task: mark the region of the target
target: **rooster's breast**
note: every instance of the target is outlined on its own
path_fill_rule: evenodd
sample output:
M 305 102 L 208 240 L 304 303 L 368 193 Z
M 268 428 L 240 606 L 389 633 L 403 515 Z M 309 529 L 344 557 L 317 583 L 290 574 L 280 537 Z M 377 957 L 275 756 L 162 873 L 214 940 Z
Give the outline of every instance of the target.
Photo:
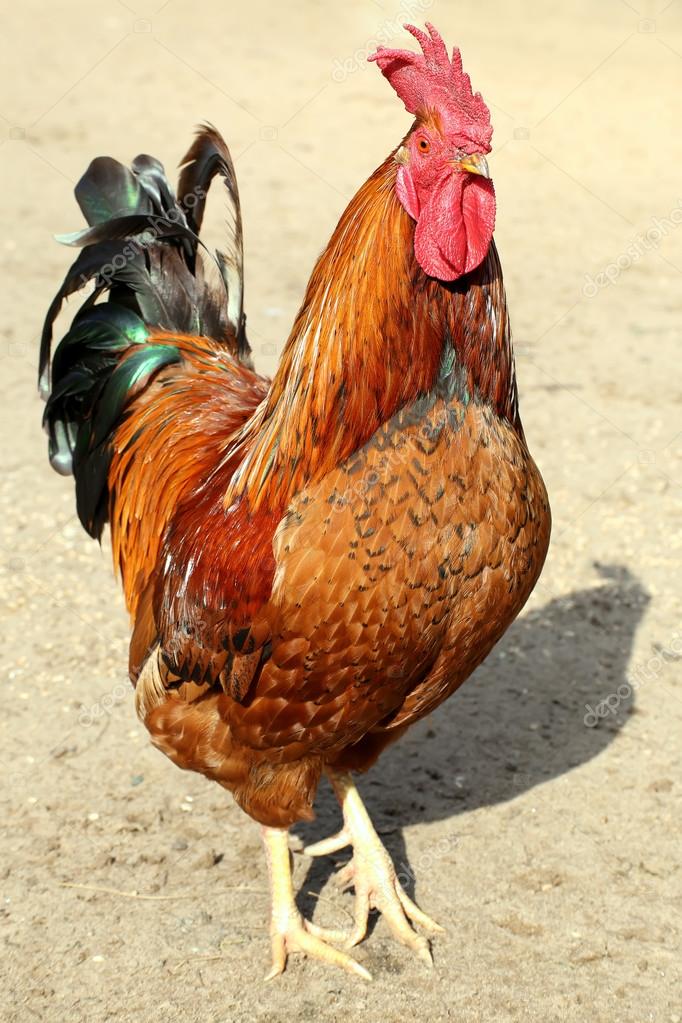
M 523 606 L 540 572 L 549 540 L 549 510 L 543 482 L 519 434 L 484 405 L 440 401 L 402 411 L 344 464 L 296 496 L 275 537 L 276 573 L 272 597 L 265 611 L 272 636 L 272 654 L 261 675 L 255 697 L 232 724 L 235 737 L 258 747 L 321 754 L 331 759 L 371 731 L 399 729 L 430 710 L 458 686 L 482 660 Z

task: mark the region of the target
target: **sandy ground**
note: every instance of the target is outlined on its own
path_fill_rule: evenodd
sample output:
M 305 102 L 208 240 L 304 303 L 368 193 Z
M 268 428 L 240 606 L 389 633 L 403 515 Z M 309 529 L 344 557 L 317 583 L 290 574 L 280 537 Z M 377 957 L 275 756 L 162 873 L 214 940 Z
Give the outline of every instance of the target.
M 52 8 L 29 0 L 2 6 L 0 170 L 6 220 L 0 241 L 4 301 L 0 328 L 2 681 L 0 758 L 2 773 L 0 1018 L 15 1021 L 149 1021 L 412 1020 L 674 1023 L 682 1018 L 680 927 L 680 738 L 682 723 L 680 587 L 682 452 L 680 348 L 682 3 L 638 0 L 422 3 L 363 2 L 235 3 L 64 2 Z M 380 33 L 394 38 L 406 9 L 461 45 L 468 70 L 493 109 L 499 242 L 514 322 L 524 424 L 551 494 L 556 530 L 545 574 L 521 619 L 465 689 L 386 755 L 362 786 L 385 840 L 424 907 L 449 926 L 437 943 L 432 974 L 391 941 L 382 921 L 356 953 L 376 977 L 371 986 L 297 957 L 272 985 L 261 984 L 268 960 L 266 877 L 256 829 L 215 785 L 179 772 L 151 748 L 135 718 L 125 673 L 127 626 L 105 546 L 100 552 L 76 524 L 71 485 L 48 470 L 34 380 L 40 319 L 69 259 L 50 236 L 81 226 L 70 189 L 92 155 L 150 151 L 174 167 L 196 122 L 208 118 L 225 133 L 237 156 L 247 235 L 247 312 L 258 365 L 272 370 L 313 262 L 348 198 L 406 129 L 407 117 L 381 77 L 362 60 Z M 304 905 L 318 921 L 344 925 L 352 903 L 331 882 L 332 864 L 298 857 L 295 870 Z M 329 792 L 323 791 L 318 819 L 298 834 L 320 837 L 337 823 Z

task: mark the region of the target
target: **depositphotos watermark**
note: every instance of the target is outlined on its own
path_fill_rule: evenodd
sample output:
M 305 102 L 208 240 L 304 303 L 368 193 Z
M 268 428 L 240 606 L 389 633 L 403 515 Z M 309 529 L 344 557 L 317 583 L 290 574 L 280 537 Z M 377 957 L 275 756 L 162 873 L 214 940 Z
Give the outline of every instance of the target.
M 424 873 L 436 866 L 440 859 L 457 846 L 459 839 L 456 834 L 452 833 L 441 838 L 427 851 L 418 856 L 414 862 L 414 867 L 402 861 L 396 868 L 397 881 L 405 888 L 416 880 L 415 873 Z
M 609 714 L 616 715 L 622 703 L 630 700 L 635 692 L 646 682 L 651 682 L 659 676 L 665 664 L 671 661 L 678 660 L 682 657 L 682 633 L 675 632 L 667 645 L 647 660 L 636 665 L 628 675 L 625 682 L 594 707 L 589 704 L 585 704 L 586 712 L 583 719 L 585 726 L 592 728 L 596 726 L 600 720 L 606 718 Z
M 79 714 L 78 723 L 85 728 L 89 727 L 107 715 L 111 714 L 114 708 L 126 698 L 131 691 L 131 687 L 130 683 L 118 683 L 113 689 L 102 698 L 99 702 L 88 707 L 82 707 Z
M 404 32 L 404 19 L 421 20 L 420 15 L 432 6 L 434 0 L 401 0 L 400 9 L 393 18 L 386 20 L 378 29 L 375 36 L 365 42 L 365 44 L 343 60 L 335 59 L 332 71 L 332 78 L 334 82 L 340 83 L 346 80 L 349 75 L 368 66 L 368 57 L 375 52 L 379 45 L 385 45 Z
M 582 292 L 585 297 L 592 298 L 601 290 L 616 283 L 621 274 L 637 263 L 649 252 L 657 249 L 663 239 L 682 224 L 682 199 L 678 199 L 678 204 L 663 218 L 651 217 L 651 226 L 642 234 L 638 234 L 623 252 L 596 275 L 585 274 Z

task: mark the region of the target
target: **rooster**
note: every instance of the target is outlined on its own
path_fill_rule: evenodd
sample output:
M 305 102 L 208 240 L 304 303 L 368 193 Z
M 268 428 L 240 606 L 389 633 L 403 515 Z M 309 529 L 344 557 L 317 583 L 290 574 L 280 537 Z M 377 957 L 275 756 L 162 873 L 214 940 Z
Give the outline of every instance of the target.
M 261 825 L 271 884 L 272 978 L 283 971 L 290 952 L 301 952 L 369 978 L 347 950 L 365 937 L 370 909 L 381 910 L 394 937 L 430 963 L 429 934 L 442 930 L 408 896 L 361 800 L 352 775 L 368 770 L 385 748 L 455 691 L 483 660 L 522 608 L 538 579 L 549 543 L 550 513 L 543 481 L 529 453 L 521 424 L 505 294 L 493 234 L 497 204 L 486 161 L 492 136 L 489 109 L 435 29 L 407 26 L 422 52 L 379 48 L 373 59 L 414 119 L 409 133 L 353 197 L 318 261 L 271 383 L 252 369 L 243 305 L 241 215 L 234 166 L 222 137 L 210 126 L 200 129 L 183 162 L 176 194 L 157 160 L 140 155 L 128 169 L 111 158 L 95 159 L 75 189 L 88 229 L 59 239 L 82 249 L 48 312 L 42 339 L 40 367 L 51 465 L 75 478 L 77 512 L 88 534 L 99 539 L 107 522 L 132 624 L 129 665 L 137 711 L 155 746 L 181 767 L 199 772 L 230 790 L 240 807 Z M 344 879 L 356 892 L 351 933 L 327 931 L 303 918 L 295 903 L 288 838 L 290 825 L 310 818 L 321 775 L 327 774 L 340 803 L 344 823 L 339 833 L 306 849 L 313 856 L 352 847 Z M 216 176 L 223 181 L 229 207 L 227 251 L 211 255 L 199 239 L 208 190 Z M 89 284 L 94 286 L 51 356 L 52 327 L 65 298 Z

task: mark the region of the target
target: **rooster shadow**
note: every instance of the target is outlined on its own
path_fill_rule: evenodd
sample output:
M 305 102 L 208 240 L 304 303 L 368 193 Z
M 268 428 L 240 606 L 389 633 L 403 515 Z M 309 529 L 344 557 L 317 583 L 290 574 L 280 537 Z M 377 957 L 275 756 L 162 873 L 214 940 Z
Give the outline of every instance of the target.
M 450 821 L 446 836 L 457 842 L 457 818 L 477 808 L 503 803 L 594 758 L 608 746 L 635 710 L 634 687 L 627 680 L 634 638 L 651 598 L 636 577 L 622 565 L 595 565 L 602 580 L 596 586 L 551 599 L 518 619 L 471 679 L 454 696 L 382 755 L 377 765 L 359 779 L 359 787 L 378 832 L 392 856 L 401 882 L 414 899 L 414 879 L 421 874 L 418 862 L 412 870 L 402 828 L 423 823 Z M 349 849 L 332 856 L 312 859 L 300 888 L 299 907 L 309 918 L 325 885 L 339 866 L 348 859 Z M 320 787 L 314 823 L 297 825 L 295 832 L 306 844 L 336 832 L 340 826 L 339 808 L 327 783 Z M 433 854 L 437 855 L 445 838 L 438 836 Z

